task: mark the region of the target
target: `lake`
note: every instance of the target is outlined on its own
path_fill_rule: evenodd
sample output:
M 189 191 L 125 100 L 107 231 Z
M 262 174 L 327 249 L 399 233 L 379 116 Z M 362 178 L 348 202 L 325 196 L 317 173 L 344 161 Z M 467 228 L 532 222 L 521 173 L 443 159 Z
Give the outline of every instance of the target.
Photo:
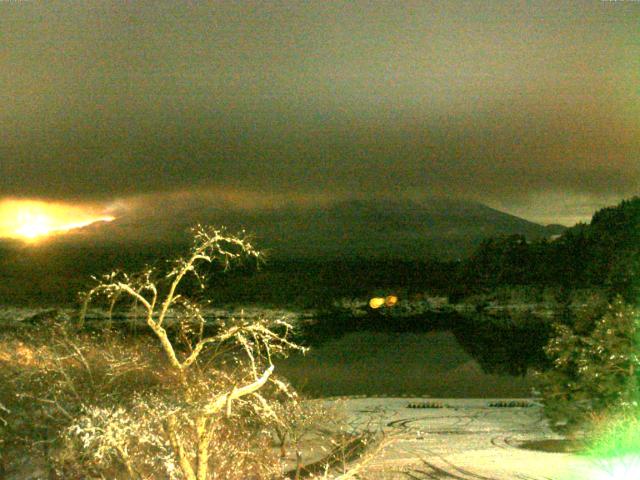
M 243 311 L 245 316 L 252 317 L 287 318 L 295 323 L 298 318 L 306 327 L 298 340 L 312 347 L 306 355 L 296 354 L 287 359 L 276 361 L 276 372 L 289 379 L 298 390 L 310 396 L 365 395 L 374 396 L 421 396 L 466 398 L 529 397 L 533 386 L 532 369 L 544 365 L 542 349 L 548 338 L 549 324 L 536 319 L 514 322 L 507 318 L 498 319 L 481 315 L 434 314 L 404 318 L 390 318 L 375 315 L 363 318 L 337 315 L 311 317 L 308 313 L 254 307 Z M 36 309 L 6 307 L 0 310 L 0 319 L 29 321 L 43 314 Z M 211 318 L 229 317 L 237 313 L 229 310 L 211 311 Z M 98 325 L 104 322 L 104 313 L 95 312 L 91 324 Z M 132 320 L 130 316 L 122 316 L 114 323 L 123 327 Z M 134 331 L 142 334 L 147 328 L 141 323 Z M 76 313 L 67 311 L 69 317 Z
M 492 331 L 495 348 L 487 343 L 487 337 L 467 329 L 460 331 L 437 329 L 425 331 L 358 331 L 348 332 L 314 345 L 306 355 L 295 355 L 276 364 L 276 371 L 288 379 L 301 391 L 312 396 L 356 395 L 456 397 L 460 398 L 473 397 L 491 398 L 496 397 L 530 397 L 533 381 L 530 370 L 539 360 L 539 351 L 543 340 L 533 337 L 526 338 L 527 333 L 511 329 L 503 339 L 505 332 Z M 528 351 L 517 348 L 522 342 L 528 346 Z

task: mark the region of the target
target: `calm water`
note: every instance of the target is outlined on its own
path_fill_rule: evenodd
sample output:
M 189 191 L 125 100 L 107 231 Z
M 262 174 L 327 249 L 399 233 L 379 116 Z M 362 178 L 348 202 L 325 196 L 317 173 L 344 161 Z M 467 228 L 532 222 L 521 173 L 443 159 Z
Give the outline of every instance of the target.
M 411 395 L 426 395 L 434 397 L 528 397 L 531 393 L 532 380 L 530 376 L 523 377 L 497 373 L 486 373 L 479 364 L 461 345 L 452 331 L 432 331 L 420 333 L 354 332 L 313 347 L 305 357 L 297 355 L 277 364 L 277 371 L 290 380 L 297 388 L 310 395 L 324 396 L 331 395 L 386 395 L 390 396 Z
M 331 317 L 320 319 L 307 336 L 312 348 L 306 356 L 297 355 L 277 365 L 279 371 L 300 389 L 311 395 L 428 395 L 434 397 L 530 397 L 533 384 L 532 370 L 546 365 L 542 347 L 548 340 L 549 324 L 533 318 L 515 322 L 508 318 L 499 319 L 478 315 L 464 317 L 456 314 L 438 314 L 420 318 L 398 319 L 378 317 L 361 319 Z
M 314 396 L 351 395 L 366 395 L 454 397 L 530 397 L 533 380 L 529 372 L 534 368 L 544 366 L 542 347 L 547 341 L 549 330 L 548 325 L 534 319 L 522 322 L 478 316 L 468 317 L 438 314 L 429 317 L 397 319 L 381 317 L 356 318 L 332 316 L 316 319 L 314 324 L 303 332 L 299 340 L 312 346 L 306 356 L 296 355 L 276 363 L 276 371 L 291 381 L 299 390 Z M 0 318 L 17 319 L 39 315 L 34 309 L 2 309 Z M 281 316 L 280 312 L 257 308 L 256 312 L 273 318 Z M 95 319 L 97 325 L 105 320 Z M 145 330 L 144 325 L 140 325 L 140 332 Z

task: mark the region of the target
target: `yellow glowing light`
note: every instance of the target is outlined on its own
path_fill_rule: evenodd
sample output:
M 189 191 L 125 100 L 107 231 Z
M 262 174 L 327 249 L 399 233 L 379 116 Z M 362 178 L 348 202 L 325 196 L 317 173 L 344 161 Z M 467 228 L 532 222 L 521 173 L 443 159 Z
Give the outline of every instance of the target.
M 12 238 L 33 241 L 52 234 L 60 234 L 98 222 L 109 222 L 115 220 L 113 216 L 102 214 L 91 208 L 38 201 L 6 200 L 0 202 L 0 238 Z
M 381 307 L 385 304 L 385 298 L 377 297 L 373 297 L 375 298 L 371 298 L 369 302 L 369 306 L 373 309 L 377 309 Z
M 398 297 L 394 295 L 390 295 L 385 297 L 374 297 L 370 299 L 369 304 L 370 308 L 377 309 L 383 307 L 393 307 L 398 301 Z
M 394 295 L 390 295 L 385 298 L 385 303 L 384 303 L 386 307 L 393 307 L 398 301 L 398 297 Z

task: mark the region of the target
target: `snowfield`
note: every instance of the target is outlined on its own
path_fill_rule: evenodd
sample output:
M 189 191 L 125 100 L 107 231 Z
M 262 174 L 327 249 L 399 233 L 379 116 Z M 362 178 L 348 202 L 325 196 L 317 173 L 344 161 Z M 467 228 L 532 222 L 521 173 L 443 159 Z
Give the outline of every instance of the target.
M 607 470 L 578 455 L 566 453 L 551 453 L 520 448 L 525 441 L 562 439 L 549 430 L 542 416 L 541 407 L 528 399 L 518 399 L 525 407 L 489 407 L 501 399 L 368 398 L 348 398 L 341 401 L 351 424 L 363 428 L 380 427 L 390 439 L 388 445 L 376 455 L 367 468 L 364 478 L 375 480 L 408 479 L 506 480 L 614 480 Z M 425 402 L 441 408 L 407 408 L 411 404 L 421 404 Z

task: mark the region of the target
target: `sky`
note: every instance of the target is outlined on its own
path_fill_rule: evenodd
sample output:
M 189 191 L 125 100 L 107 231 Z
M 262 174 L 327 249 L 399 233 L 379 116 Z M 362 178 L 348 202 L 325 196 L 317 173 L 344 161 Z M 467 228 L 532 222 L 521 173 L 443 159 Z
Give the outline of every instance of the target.
M 39 2 L 26 0 L 0 3 L 0 199 L 23 199 L 89 206 L 101 216 L 170 198 L 223 198 L 244 208 L 325 202 L 340 198 L 426 198 L 440 196 L 471 199 L 537 222 L 571 224 L 589 219 L 594 210 L 640 193 L 640 1 L 472 1 L 466 2 L 352 1 L 80 2 Z

